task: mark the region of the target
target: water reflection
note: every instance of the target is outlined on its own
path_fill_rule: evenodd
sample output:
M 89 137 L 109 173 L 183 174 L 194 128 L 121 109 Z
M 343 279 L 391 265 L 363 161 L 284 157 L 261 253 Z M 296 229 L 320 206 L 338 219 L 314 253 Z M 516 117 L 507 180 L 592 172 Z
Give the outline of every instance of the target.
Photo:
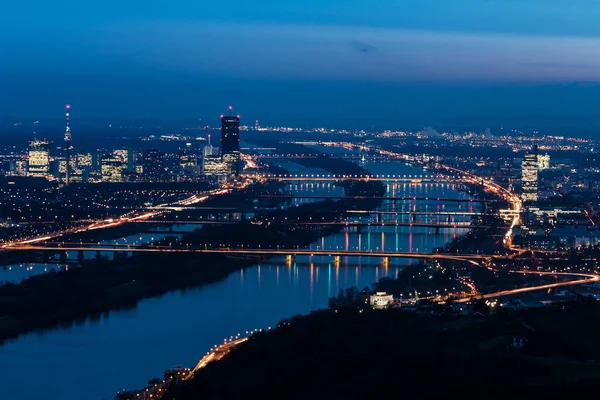
M 328 298 L 347 285 L 365 286 L 371 284 L 383 275 L 380 268 L 367 265 L 359 266 L 296 262 L 289 266 L 284 262 L 264 264 L 233 273 L 223 281 L 201 288 L 172 293 L 161 297 L 142 301 L 136 308 L 121 312 L 107 313 L 93 321 L 87 320 L 40 334 L 32 333 L 4 345 L 0 351 L 0 381 L 3 385 L 3 399 L 58 398 L 65 400 L 81 399 L 81 393 L 94 393 L 90 398 L 111 398 L 119 387 L 134 387 L 142 385 L 153 376 L 161 376 L 164 369 L 178 364 L 193 365 L 209 347 L 234 333 L 258 327 L 272 326 L 283 318 L 321 308 L 327 307 Z M 68 386 L 58 376 L 66 371 L 70 374 Z M 35 372 L 35 381 L 31 381 L 22 371 Z M 400 268 L 388 268 L 387 275 L 394 276 Z

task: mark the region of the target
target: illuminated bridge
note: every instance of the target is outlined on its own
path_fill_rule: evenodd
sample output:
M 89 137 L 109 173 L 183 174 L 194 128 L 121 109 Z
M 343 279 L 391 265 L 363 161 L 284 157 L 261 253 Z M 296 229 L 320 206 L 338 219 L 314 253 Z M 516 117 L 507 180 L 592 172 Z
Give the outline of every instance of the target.
M 363 227 L 375 226 L 396 227 L 416 227 L 442 229 L 469 229 L 477 227 L 484 228 L 488 228 L 488 226 L 480 225 L 474 225 L 467 221 L 439 223 L 438 222 L 410 221 L 385 220 L 381 221 L 311 221 L 277 220 L 252 221 L 252 223 L 259 225 L 263 224 L 272 223 L 287 225 L 318 226 Z M 219 225 L 238 224 L 241 220 L 196 220 L 192 221 L 188 220 L 145 220 L 136 223 L 160 224 L 173 225 L 179 224 L 206 225 L 212 224 Z M 174 231 L 169 231 L 169 233 L 174 233 Z M 166 233 L 168 231 L 160 231 Z M 184 232 L 189 234 L 189 231 Z
M 305 159 L 326 158 L 330 157 L 334 158 L 351 159 L 362 160 L 364 155 L 357 153 L 333 153 L 311 154 L 291 154 L 269 153 L 257 153 L 255 154 L 251 154 L 252 158 L 259 159 Z M 392 157 L 373 154 L 365 154 L 364 158 L 370 160 L 390 160 Z
M 350 180 L 375 181 L 398 182 L 417 183 L 432 182 L 436 183 L 441 182 L 456 182 L 461 183 L 461 180 L 454 180 L 442 175 L 437 176 L 417 175 L 396 175 L 392 174 L 370 175 L 350 175 L 314 174 L 265 174 L 263 175 L 259 175 L 260 178 L 271 180 L 286 181 L 329 181 Z
M 308 195 L 293 195 L 289 194 L 277 195 L 272 194 L 270 195 L 258 195 L 259 198 L 274 198 L 297 199 L 335 200 L 348 199 L 369 199 L 387 201 L 428 201 L 451 202 L 457 202 L 484 203 L 505 202 L 505 200 L 499 199 L 488 199 L 466 198 L 437 197 L 411 196 L 390 196 L 386 197 L 382 196 L 330 196 Z
M 117 244 L 111 245 L 92 243 L 69 243 L 47 242 L 42 245 L 29 246 L 25 245 L 19 245 L 0 249 L 0 253 L 4 251 L 71 251 L 75 252 L 86 251 L 145 253 L 183 253 L 210 254 L 272 256 L 322 256 L 343 257 L 347 256 L 358 257 L 403 258 L 436 259 L 443 259 L 461 261 L 483 259 L 489 259 L 493 255 L 476 254 L 427 253 L 411 252 L 399 252 L 344 250 L 321 250 L 299 249 L 270 249 L 218 248 L 176 248 L 168 246 L 121 245 Z

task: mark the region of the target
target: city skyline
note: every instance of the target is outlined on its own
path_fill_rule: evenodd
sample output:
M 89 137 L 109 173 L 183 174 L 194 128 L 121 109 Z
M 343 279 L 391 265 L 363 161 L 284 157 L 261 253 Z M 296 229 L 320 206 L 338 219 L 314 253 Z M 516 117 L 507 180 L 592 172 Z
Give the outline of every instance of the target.
M 218 1 L 100 0 L 73 2 L 35 0 L 6 4 L 0 14 L 0 89 L 0 383 L 3 399 L 221 400 L 247 398 L 333 399 L 386 398 L 394 394 L 412 398 L 579 398 L 596 391 L 600 305 L 600 68 L 600 0 L 306 0 Z

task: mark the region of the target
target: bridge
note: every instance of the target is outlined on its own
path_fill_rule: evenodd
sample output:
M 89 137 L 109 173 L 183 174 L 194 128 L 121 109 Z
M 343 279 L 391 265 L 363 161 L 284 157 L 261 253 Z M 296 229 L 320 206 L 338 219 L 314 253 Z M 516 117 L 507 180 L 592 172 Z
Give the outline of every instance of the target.
M 426 253 L 420 252 L 397 252 L 375 251 L 345 250 L 326 250 L 292 249 L 277 248 L 273 249 L 233 248 L 211 248 L 207 246 L 203 249 L 186 247 L 180 248 L 168 246 L 112 245 L 101 245 L 94 243 L 47 242 L 42 245 L 18 245 L 0 249 L 0 253 L 8 251 L 46 251 L 55 252 L 60 251 L 69 252 L 90 251 L 136 253 L 159 253 L 220 254 L 238 256 L 303 256 L 360 257 L 399 258 L 432 259 L 442 259 L 460 261 L 488 259 L 494 255 L 476 254 Z
M 309 154 L 292 154 L 270 153 L 255 153 L 250 156 L 255 159 L 261 159 L 265 160 L 272 159 L 300 159 L 333 158 L 351 159 L 360 160 L 364 159 L 373 160 L 390 160 L 391 157 L 383 155 L 372 154 L 346 153 L 331 153 Z
M 434 183 L 447 182 L 455 182 L 462 183 L 463 181 L 456 179 L 452 179 L 442 175 L 437 176 L 417 175 L 395 175 L 391 174 L 371 175 L 357 175 L 311 174 L 262 174 L 257 176 L 267 180 L 290 181 L 334 181 L 347 180 L 376 181 L 395 182 L 418 183 L 423 183 L 430 182 Z
M 390 227 L 414 227 L 444 229 L 471 229 L 476 227 L 485 228 L 489 228 L 489 226 L 483 225 L 475 225 L 469 222 L 451 222 L 445 223 L 410 221 L 409 222 L 392 220 L 390 221 L 365 221 L 304 221 L 282 220 L 266 220 L 264 221 L 252 221 L 251 223 L 258 225 L 273 223 L 284 225 L 319 226 L 361 227 L 377 226 Z M 210 224 L 217 225 L 231 225 L 239 223 L 239 220 L 197 220 L 193 221 L 187 220 L 146 220 L 137 222 L 141 223 L 173 225 L 179 224 L 184 225 L 188 224 L 197 225 L 206 225 Z M 178 233 L 172 229 L 168 231 L 159 231 L 165 233 Z M 190 231 L 183 231 L 182 233 L 190 233 Z
M 488 203 L 505 202 L 505 200 L 499 199 L 489 199 L 467 198 L 435 197 L 413 196 L 334 196 L 312 195 L 300 195 L 284 194 L 280 195 L 272 194 L 267 195 L 258 195 L 257 198 L 264 198 L 303 199 L 332 200 L 336 200 L 353 199 L 351 200 L 362 199 L 367 200 L 367 199 L 387 201 L 428 201 L 451 202 L 462 203 L 460 202 L 475 203 Z

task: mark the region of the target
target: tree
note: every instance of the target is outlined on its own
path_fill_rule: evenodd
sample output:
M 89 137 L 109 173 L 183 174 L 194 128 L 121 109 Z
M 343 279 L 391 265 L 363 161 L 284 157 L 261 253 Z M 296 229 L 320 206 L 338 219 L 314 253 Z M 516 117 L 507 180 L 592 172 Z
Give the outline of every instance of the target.
M 351 288 L 341 289 L 336 297 L 331 297 L 328 303 L 330 309 L 335 310 L 342 308 L 354 308 L 361 307 L 363 304 L 362 298 L 356 287 L 349 287 Z
M 477 300 L 474 306 L 474 312 L 478 312 L 485 315 L 489 312 L 489 308 L 484 299 L 480 299 L 478 300 Z

